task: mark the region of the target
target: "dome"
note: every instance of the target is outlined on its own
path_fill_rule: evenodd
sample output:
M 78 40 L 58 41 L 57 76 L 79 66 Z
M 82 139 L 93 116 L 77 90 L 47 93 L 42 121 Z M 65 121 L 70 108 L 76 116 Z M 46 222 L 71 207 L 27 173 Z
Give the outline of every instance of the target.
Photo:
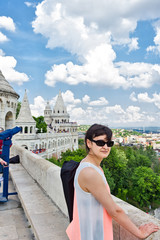
M 4 92 L 9 93 L 16 95 L 17 98 L 19 98 L 19 95 L 16 93 L 7 80 L 6 80 L 1 71 L 0 72 L 0 84 L 1 88 L 0 86 L 0 92 Z

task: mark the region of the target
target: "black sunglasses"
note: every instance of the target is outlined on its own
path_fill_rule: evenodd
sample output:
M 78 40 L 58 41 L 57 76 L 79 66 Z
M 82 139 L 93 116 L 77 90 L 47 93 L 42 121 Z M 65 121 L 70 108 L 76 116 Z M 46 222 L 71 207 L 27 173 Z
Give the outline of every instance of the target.
M 94 139 L 90 140 L 95 143 L 96 143 L 97 146 L 104 146 L 106 143 L 108 147 L 112 147 L 114 145 L 114 141 L 110 141 L 106 142 L 103 140 L 92 140 Z

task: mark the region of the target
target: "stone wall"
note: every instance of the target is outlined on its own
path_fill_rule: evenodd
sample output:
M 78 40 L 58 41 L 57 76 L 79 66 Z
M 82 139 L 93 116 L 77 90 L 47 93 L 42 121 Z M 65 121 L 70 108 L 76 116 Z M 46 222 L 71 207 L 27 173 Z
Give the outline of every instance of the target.
M 21 147 L 14 145 L 11 148 L 11 155 L 20 155 L 20 161 L 23 166 L 36 182 L 43 188 L 46 193 L 56 204 L 66 216 L 68 215 L 64 197 L 63 192 L 62 185 L 60 177 L 60 168 L 57 166 L 49 162 L 37 155 L 28 151 Z M 129 204 L 113 196 L 112 196 L 115 202 L 122 207 L 125 212 L 134 223 L 138 226 L 145 223 L 152 222 L 160 226 L 160 220 L 157 219 L 149 215 Z M 136 240 L 137 238 L 135 237 L 118 224 L 114 222 L 114 240 Z M 146 239 L 150 240 L 160 240 L 160 231 L 153 234 Z

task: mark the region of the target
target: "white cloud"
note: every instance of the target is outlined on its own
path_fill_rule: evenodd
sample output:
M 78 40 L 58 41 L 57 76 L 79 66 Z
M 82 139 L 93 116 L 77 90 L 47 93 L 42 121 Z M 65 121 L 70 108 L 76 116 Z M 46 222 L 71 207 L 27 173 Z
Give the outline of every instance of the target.
M 57 82 L 64 82 L 71 85 L 75 85 L 79 83 L 89 83 L 94 85 L 96 84 L 109 86 L 115 88 L 122 87 L 126 88 L 128 85 L 124 77 L 119 76 L 119 70 L 113 66 L 113 61 L 115 58 L 115 54 L 113 50 L 109 44 L 104 44 L 97 47 L 93 50 L 89 52 L 85 57 L 84 55 L 85 61 L 84 65 L 74 65 L 71 61 L 66 64 L 54 65 L 51 70 L 46 73 L 45 78 L 45 83 L 50 86 L 55 86 L 56 81 Z
M 36 5 L 37 4 L 30 2 L 27 1 L 23 3 L 28 7 L 34 7 L 35 9 Z
M 130 53 L 131 51 L 139 49 L 138 42 L 138 38 L 132 38 L 130 43 L 128 44 L 129 50 Z
M 144 121 L 144 115 L 140 112 L 140 108 L 136 106 L 129 106 L 126 110 L 126 114 L 125 118 L 126 116 L 126 121 L 129 122 L 140 122 Z
M 151 116 L 147 116 L 147 121 L 151 123 L 155 121 L 155 117 Z
M 88 104 L 91 106 L 101 106 L 108 105 L 108 101 L 109 100 L 105 99 L 105 97 L 100 97 L 98 100 L 92 101 Z
M 38 117 L 39 116 L 43 116 L 44 114 L 44 110 L 46 105 L 46 101 L 44 100 L 42 96 L 38 96 L 34 98 L 34 104 L 30 104 L 30 108 L 31 110 L 32 116 Z
M 90 98 L 87 94 L 81 99 L 76 99 L 72 91 L 68 90 L 66 92 L 62 92 L 63 99 L 70 117 L 70 121 L 75 121 L 79 124 L 88 124 L 99 123 L 107 125 L 111 127 L 116 126 L 126 126 L 132 123 L 132 126 L 136 126 L 136 124 L 142 125 L 145 122 L 147 124 L 154 123 L 159 120 L 159 115 L 154 114 L 149 111 L 147 112 L 141 111 L 140 107 L 134 106 L 128 106 L 125 110 L 121 105 L 107 106 L 102 105 L 94 105 L 90 106 Z M 37 116 L 43 115 L 47 100 L 44 100 L 42 96 L 37 96 L 34 100 L 34 104 L 30 104 L 32 115 Z M 51 109 L 54 107 L 57 97 L 57 95 L 50 100 Z M 155 94 L 155 99 L 160 102 L 160 94 Z M 79 107 L 80 102 L 85 104 L 80 106 Z M 99 107 L 97 112 L 97 106 Z M 100 101 L 99 100 L 94 101 Z
M 35 33 L 41 34 L 48 39 L 47 46 L 48 48 L 52 49 L 56 47 L 62 47 L 79 58 L 80 64 L 78 65 L 69 62 L 65 64 L 53 65 L 49 71 L 45 75 L 45 83 L 49 86 L 55 87 L 56 82 L 64 82 L 71 85 L 76 85 L 80 83 L 98 84 L 115 88 L 123 87 L 125 89 L 129 87 L 147 88 L 158 81 L 160 73 L 150 64 L 137 63 L 133 64 L 125 63 L 119 63 L 115 64 L 116 56 L 115 52 L 111 46 L 117 44 L 124 46 L 128 45 L 128 52 L 139 49 L 137 37 L 132 38 L 130 33 L 135 31 L 138 21 L 143 20 L 156 18 L 160 17 L 158 9 L 160 6 L 159 0 L 155 0 L 154 3 L 150 0 L 146 1 L 133 1 L 121 0 L 121 7 L 118 0 L 108 1 L 104 1 L 94 0 L 92 3 L 87 0 L 77 0 L 63 1 L 59 2 L 55 0 L 45 0 L 38 4 L 35 12 L 36 17 L 32 24 Z M 129 70 L 133 73 L 128 75 Z M 92 4 L 92 11 L 89 10 Z M 158 38 L 154 40 L 158 43 Z
M 108 105 L 108 100 L 104 97 L 100 97 L 98 100 L 90 101 L 90 97 L 87 95 L 85 95 L 82 99 L 82 101 L 83 103 L 88 105 L 91 106 L 103 106 Z
M 5 56 L 5 54 L 3 50 L 1 48 L 0 50 L 0 56 Z
M 68 103 L 71 104 L 71 103 L 77 105 L 75 104 L 80 104 L 81 102 L 81 100 L 79 99 L 75 99 L 74 97 L 74 93 L 69 90 L 68 90 L 64 93 L 62 93 L 62 96 L 65 103 L 68 104 Z
M 135 96 L 135 92 L 133 92 L 129 95 L 131 96 L 129 97 L 131 101 L 136 102 L 137 100 L 137 98 Z
M 119 105 L 114 105 L 116 106 L 112 106 L 106 107 L 106 109 L 105 110 L 107 114 L 114 112 L 114 113 L 119 114 L 124 114 L 125 113 L 121 106 Z
M 94 0 L 92 3 L 88 0 L 77 0 L 76 2 L 73 0 L 67 1 L 63 0 L 59 2 L 55 0 L 45 0 L 40 3 L 37 7 L 36 14 L 37 17 L 33 23 L 34 31 L 42 34 L 49 39 L 48 45 L 53 46 L 57 44 L 65 44 L 63 41 L 62 36 L 65 36 L 67 39 L 65 47 L 69 47 L 67 42 L 70 37 L 72 43 L 70 47 L 74 48 L 77 37 L 80 36 L 77 43 L 80 44 L 81 40 L 88 38 L 88 32 L 91 31 L 91 32 L 96 31 L 96 36 L 110 32 L 114 41 L 121 42 L 123 45 L 129 38 L 129 34 L 135 30 L 137 25 L 137 21 L 141 20 L 157 18 L 160 16 L 160 14 L 158 10 L 160 6 L 159 0 L 155 0 L 154 3 L 150 0 L 146 1 L 132 1 L 122 0 L 119 6 L 119 0 L 105 1 Z M 55 39 L 55 34 L 57 34 L 58 39 Z M 51 33 L 49 33 L 49 29 L 52 29 Z
M 147 47 L 146 51 L 148 52 L 152 52 L 156 54 L 156 55 L 160 55 L 160 20 L 156 21 L 153 25 L 155 30 L 156 36 L 154 37 L 154 41 L 155 45 L 154 45 Z
M 152 103 L 154 100 L 149 97 L 147 92 L 143 93 L 138 94 L 137 99 L 138 97 L 139 102 L 143 102 Z
M 18 85 L 22 85 L 24 81 L 25 82 L 29 81 L 29 80 L 28 76 L 24 73 L 19 72 L 15 70 L 15 68 L 17 64 L 17 62 L 15 58 L 11 56 L 5 56 L 3 50 L 1 50 L 0 59 L 0 68 L 2 72 L 6 79 L 7 80 L 10 82 L 16 83 Z
M 123 77 L 127 79 L 127 82 L 129 87 L 142 88 L 147 88 L 151 87 L 154 83 L 159 83 L 160 73 L 160 65 L 154 64 L 154 65 L 146 63 L 139 62 L 135 63 L 123 62 L 119 62 L 115 64 L 118 68 L 119 66 L 119 72 Z
M 9 40 L 6 35 L 4 35 L 1 31 L 0 33 L 0 41 L 1 43 L 5 42 Z
M 0 16 L 0 28 L 2 28 L 9 31 L 13 31 L 14 32 L 16 28 L 15 27 L 15 23 L 14 23 L 12 18 L 4 16 Z
M 160 109 L 160 92 L 159 94 L 155 93 L 153 95 L 154 102 L 156 106 Z
M 82 101 L 86 104 L 88 104 L 90 100 L 90 97 L 87 95 L 85 95 L 82 99 Z
M 133 102 L 134 100 L 132 99 L 136 99 L 136 101 L 146 103 L 153 103 L 156 107 L 160 109 L 160 92 L 159 94 L 155 93 L 152 94 L 152 97 L 149 97 L 147 92 L 143 93 L 136 94 L 138 95 L 136 96 L 134 92 L 130 95 L 130 98 Z

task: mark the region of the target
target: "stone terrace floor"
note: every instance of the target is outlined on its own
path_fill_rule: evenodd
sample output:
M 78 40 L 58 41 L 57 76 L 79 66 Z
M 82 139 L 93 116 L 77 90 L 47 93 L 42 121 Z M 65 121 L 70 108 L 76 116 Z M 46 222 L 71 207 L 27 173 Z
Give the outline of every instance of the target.
M 0 240 L 36 240 L 33 233 L 32 232 L 31 227 L 26 217 L 22 207 L 19 199 L 17 195 L 9 195 L 8 198 L 8 202 L 2 203 L 0 201 Z M 12 182 L 10 178 L 9 183 L 9 192 L 15 192 L 15 190 Z M 0 188 L 0 194 L 2 191 L 2 185 Z

